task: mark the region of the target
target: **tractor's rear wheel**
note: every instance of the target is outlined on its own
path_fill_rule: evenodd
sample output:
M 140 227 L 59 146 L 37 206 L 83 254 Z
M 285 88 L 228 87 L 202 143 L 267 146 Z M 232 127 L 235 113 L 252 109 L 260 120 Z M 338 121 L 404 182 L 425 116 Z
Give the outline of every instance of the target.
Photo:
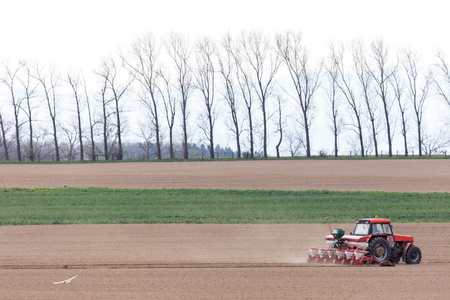
M 391 257 L 391 250 L 388 241 L 385 239 L 380 237 L 376 237 L 371 240 L 367 249 L 370 255 L 371 255 L 379 261 L 389 261 Z
M 417 247 L 413 245 L 409 247 L 406 254 L 406 263 L 409 264 L 419 264 L 421 260 L 422 256 L 421 250 Z

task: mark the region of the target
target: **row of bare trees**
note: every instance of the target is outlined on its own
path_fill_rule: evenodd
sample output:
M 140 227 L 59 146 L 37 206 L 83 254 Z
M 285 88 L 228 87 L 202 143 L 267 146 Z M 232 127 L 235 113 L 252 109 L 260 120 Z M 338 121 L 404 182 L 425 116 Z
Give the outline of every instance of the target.
M 363 157 L 365 152 L 364 137 L 364 121 L 370 121 L 370 140 L 374 148 L 375 156 L 379 156 L 379 139 L 383 130 L 388 147 L 388 155 L 392 157 L 393 151 L 394 128 L 398 122 L 403 139 L 404 153 L 407 157 L 409 152 L 408 138 L 410 130 L 415 127 L 418 151 L 421 157 L 423 149 L 428 147 L 424 144 L 424 115 L 427 104 L 438 105 L 436 98 L 446 99 L 449 91 L 445 76 L 447 65 L 442 55 L 438 53 L 437 73 L 433 74 L 432 69 L 423 67 L 420 63 L 420 57 L 418 53 L 410 49 L 403 50 L 395 56 L 390 53 L 388 48 L 384 41 L 380 39 L 372 42 L 368 52 L 364 50 L 364 44 L 360 41 L 354 42 L 347 52 L 342 45 L 338 47 L 332 46 L 327 67 L 328 76 L 331 81 L 332 99 L 331 103 L 332 107 L 336 107 L 335 99 L 337 91 L 340 91 L 351 110 L 350 125 L 357 135 L 360 143 L 360 151 Z M 334 130 L 336 139 L 339 132 L 337 125 L 337 107 L 333 111 Z M 444 147 L 448 142 L 443 135 L 440 147 Z M 450 119 L 448 111 L 444 116 L 447 127 Z M 433 86 L 436 92 L 431 95 Z M 446 85 L 447 92 L 441 88 Z
M 124 136 L 137 135 L 148 152 L 151 148 L 156 159 L 175 158 L 177 145 L 181 145 L 182 157 L 189 159 L 189 144 L 199 140 L 207 143 L 210 159 L 215 157 L 216 133 L 220 131 L 234 146 L 238 159 L 244 155 L 252 157 L 259 153 L 266 158 L 269 154 L 269 145 L 275 145 L 276 155 L 298 155 L 301 148 L 308 157 L 312 155 L 312 141 L 322 137 L 312 135 L 316 122 L 329 123 L 334 141 L 329 145 L 338 157 L 341 136 L 345 133 L 348 145 L 362 156 L 372 153 L 379 157 L 381 144 L 387 145 L 389 156 L 393 156 L 394 141 L 401 141 L 406 157 L 413 147 L 430 154 L 448 147 L 450 130 L 450 70 L 443 54 L 438 52 L 434 65 L 426 66 L 421 63 L 420 55 L 410 49 L 393 52 L 381 38 L 366 45 L 361 39 L 348 44 L 331 44 L 327 56 L 319 61 L 313 61 L 300 32 L 289 31 L 271 36 L 256 32 L 244 32 L 236 36 L 228 34 L 219 39 L 201 38 L 191 45 L 187 36 L 173 33 L 159 40 L 149 33 L 138 39 L 116 56 L 103 59 L 87 81 L 80 72 L 69 72 L 64 76 L 54 68 L 21 61 L 14 64 L 4 62 L 1 74 L 0 125 L 1 152 L 4 159 L 32 160 L 47 158 L 60 161 L 62 148 L 66 159 L 96 159 L 100 156 L 107 159 L 124 159 Z M 431 142 L 426 127 L 426 110 L 433 106 L 442 108 L 442 120 L 427 120 L 442 123 L 443 130 Z M 316 120 L 321 113 L 328 117 Z

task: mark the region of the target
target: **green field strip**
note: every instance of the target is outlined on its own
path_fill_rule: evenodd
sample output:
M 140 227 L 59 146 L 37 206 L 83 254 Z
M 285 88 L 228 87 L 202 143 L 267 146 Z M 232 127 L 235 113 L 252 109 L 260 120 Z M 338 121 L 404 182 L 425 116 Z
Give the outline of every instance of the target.
M 352 223 L 358 218 L 379 216 L 391 218 L 393 222 L 450 222 L 450 193 L 424 193 L 301 191 L 231 190 L 205 189 L 126 189 L 104 188 L 83 188 L 66 187 L 62 188 L 0 188 L 0 225 L 68 224 L 155 223 L 188 223 L 247 224 L 324 223 L 327 216 L 332 223 Z

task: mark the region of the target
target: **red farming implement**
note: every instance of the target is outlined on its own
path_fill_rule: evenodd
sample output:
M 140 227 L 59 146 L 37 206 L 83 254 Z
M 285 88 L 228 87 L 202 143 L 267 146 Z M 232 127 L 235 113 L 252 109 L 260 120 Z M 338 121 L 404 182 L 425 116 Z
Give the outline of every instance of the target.
M 330 244 L 327 249 L 311 248 L 309 250 L 307 262 L 312 263 L 331 263 L 349 265 L 378 264 L 385 266 L 395 266 L 401 259 L 408 264 L 419 264 L 422 258 L 422 254 L 419 248 L 415 246 L 413 237 L 401 235 L 393 235 L 392 226 L 389 219 L 381 218 L 377 218 L 361 219 L 357 220 L 354 232 L 346 236 L 344 230 L 335 228 L 332 231 L 330 225 L 331 234 L 325 237 L 326 241 Z

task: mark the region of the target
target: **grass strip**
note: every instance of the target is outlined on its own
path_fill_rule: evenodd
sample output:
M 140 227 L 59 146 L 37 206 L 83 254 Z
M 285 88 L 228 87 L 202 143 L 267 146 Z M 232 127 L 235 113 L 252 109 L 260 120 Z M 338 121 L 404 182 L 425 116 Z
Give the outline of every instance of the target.
M 69 224 L 152 223 L 217 223 L 222 224 L 257 223 L 325 223 L 328 216 L 332 223 L 354 222 L 358 218 L 379 216 L 391 218 L 393 222 L 450 222 L 450 193 L 418 193 L 307 191 L 226 190 L 208 189 L 128 189 L 63 187 L 65 188 L 0 188 L 0 225 Z

